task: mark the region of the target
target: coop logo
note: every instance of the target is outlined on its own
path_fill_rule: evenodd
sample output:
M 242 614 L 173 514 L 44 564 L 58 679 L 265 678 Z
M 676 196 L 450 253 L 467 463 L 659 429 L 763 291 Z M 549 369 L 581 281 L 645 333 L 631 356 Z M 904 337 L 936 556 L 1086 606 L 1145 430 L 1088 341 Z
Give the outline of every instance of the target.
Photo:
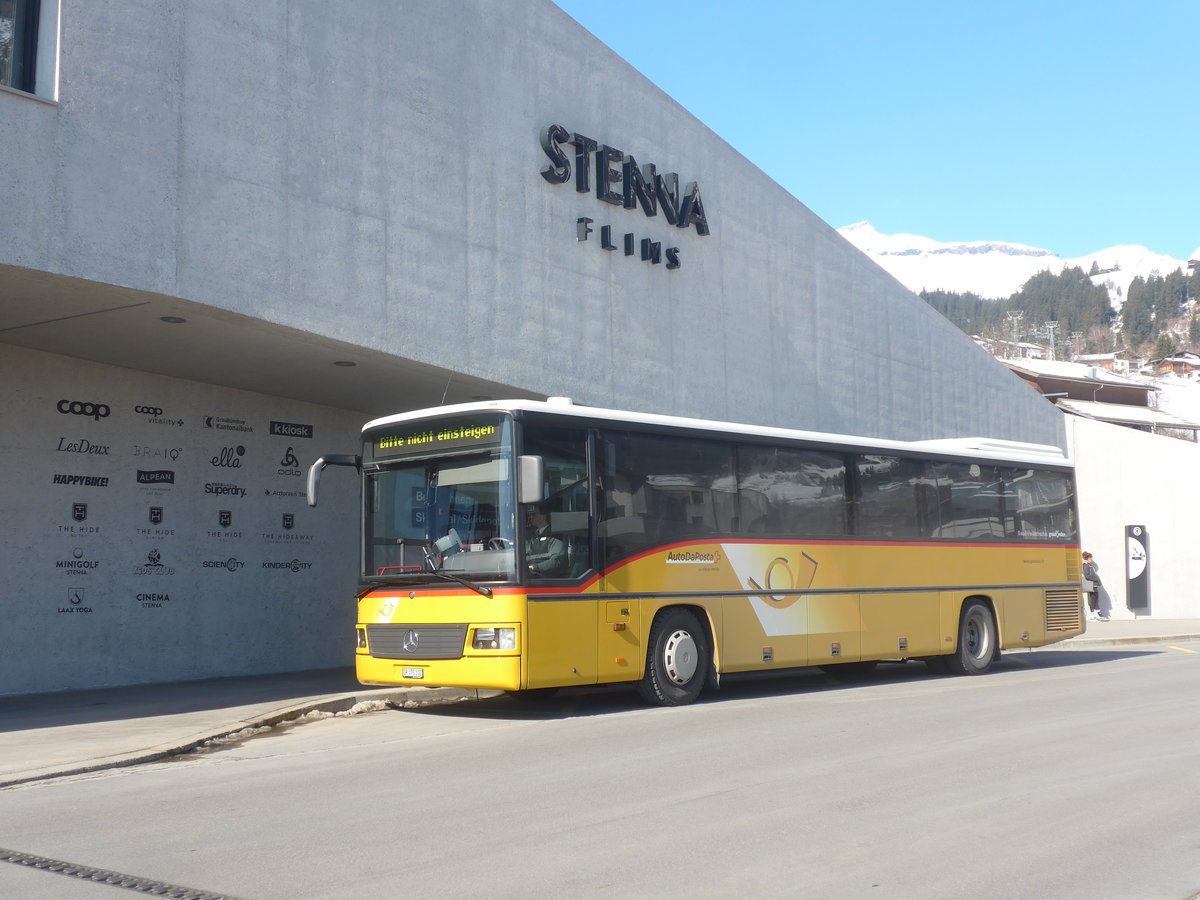
M 681 551 L 669 551 L 666 560 L 667 564 L 714 564 L 720 561 L 720 552 Z
M 136 414 L 147 416 L 147 421 L 153 424 L 183 427 L 184 421 L 180 419 L 166 418 L 164 410 L 160 407 L 148 405 L 138 405 L 132 408 Z
M 136 479 L 138 484 L 148 485 L 169 484 L 175 484 L 175 472 L 172 470 L 142 470 L 138 469 L 136 473 Z
M 314 563 L 298 560 L 300 559 L 293 559 L 289 561 L 264 561 L 262 564 L 262 569 L 267 570 L 284 570 L 298 573 L 310 569 Z
M 90 402 L 72 401 L 64 399 L 58 402 L 56 407 L 59 413 L 89 417 L 97 421 L 110 415 L 111 409 L 107 404 Z
M 56 450 L 60 452 L 68 452 L 81 454 L 110 456 L 110 447 L 106 445 L 100 445 L 85 439 L 70 441 L 64 437 L 60 437 Z
M 235 572 L 244 567 L 245 562 L 233 557 L 223 560 L 205 560 L 202 564 L 203 568 L 222 569 L 231 572 Z
M 154 548 L 148 552 L 146 562 L 134 568 L 133 573 L 136 576 L 153 575 L 173 575 L 175 571 L 174 567 L 163 564 L 161 560 L 161 555 L 158 549 Z
M 270 435 L 297 438 L 306 438 L 311 439 L 313 436 L 313 426 L 309 424 L 292 423 L 286 422 L 270 421 Z
M 214 467 L 237 468 L 242 468 L 242 462 L 241 458 L 245 453 L 245 447 L 239 445 L 235 447 L 223 447 L 218 454 L 213 456 L 210 460 L 210 465 Z
M 109 478 L 105 476 L 91 476 L 76 474 L 55 473 L 53 476 L 53 483 L 59 485 L 78 486 L 97 487 L 104 488 L 109 486 Z
M 231 496 L 244 497 L 246 493 L 246 489 L 238 485 L 227 483 L 222 483 L 210 482 L 205 484 L 204 493 L 219 496 Z

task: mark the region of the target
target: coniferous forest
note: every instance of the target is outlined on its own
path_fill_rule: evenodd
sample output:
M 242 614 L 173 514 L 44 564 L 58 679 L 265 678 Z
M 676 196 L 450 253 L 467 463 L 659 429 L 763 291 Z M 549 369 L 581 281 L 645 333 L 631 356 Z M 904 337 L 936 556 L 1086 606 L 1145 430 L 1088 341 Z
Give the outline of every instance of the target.
M 1200 271 L 1188 275 L 1177 270 L 1165 276 L 1136 277 L 1131 283 L 1118 312 L 1112 308 L 1106 288 L 1094 285 L 1088 275 L 1100 274 L 1094 264 L 1091 274 L 1075 266 L 1055 275 L 1047 271 L 1036 274 L 1008 299 L 988 300 L 974 294 L 943 291 L 922 291 L 920 296 L 936 310 L 968 334 L 995 341 L 1026 341 L 1055 345 L 1057 359 L 1068 359 L 1073 355 L 1111 352 L 1124 349 L 1149 358 L 1161 358 L 1181 349 L 1200 350 L 1200 325 L 1193 300 L 1200 300 Z

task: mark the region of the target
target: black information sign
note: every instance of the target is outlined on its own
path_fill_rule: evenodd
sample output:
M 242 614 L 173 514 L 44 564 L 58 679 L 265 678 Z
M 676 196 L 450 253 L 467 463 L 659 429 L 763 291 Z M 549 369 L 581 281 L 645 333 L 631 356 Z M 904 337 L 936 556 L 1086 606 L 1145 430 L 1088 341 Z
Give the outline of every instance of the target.
M 1150 610 L 1150 564 L 1148 534 L 1144 526 L 1133 525 L 1125 527 L 1126 545 L 1127 607 L 1138 614 L 1148 614 Z

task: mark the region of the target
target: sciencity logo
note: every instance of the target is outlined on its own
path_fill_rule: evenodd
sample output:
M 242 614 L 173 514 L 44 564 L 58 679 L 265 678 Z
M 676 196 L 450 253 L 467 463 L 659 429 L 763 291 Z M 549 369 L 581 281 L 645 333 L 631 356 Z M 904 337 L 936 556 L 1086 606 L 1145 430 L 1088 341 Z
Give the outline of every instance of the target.
M 82 415 L 97 420 L 107 417 L 111 414 L 111 409 L 107 404 L 90 402 L 73 401 L 62 399 L 57 403 L 56 408 L 60 414 Z
M 203 568 L 209 568 L 224 569 L 230 572 L 235 572 L 244 567 L 245 562 L 232 557 L 225 560 L 205 560 L 202 564 Z
M 666 564 L 715 564 L 721 560 L 721 555 L 719 551 L 669 551 L 666 558 Z

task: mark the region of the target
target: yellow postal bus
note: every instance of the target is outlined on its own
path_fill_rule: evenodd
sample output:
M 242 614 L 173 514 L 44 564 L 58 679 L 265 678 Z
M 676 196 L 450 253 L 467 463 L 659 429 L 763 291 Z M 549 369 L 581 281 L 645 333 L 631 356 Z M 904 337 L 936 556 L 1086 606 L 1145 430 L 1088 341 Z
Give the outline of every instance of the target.
M 634 681 L 650 703 L 688 704 L 727 673 L 808 666 L 868 668 L 883 659 L 917 659 L 960 674 L 984 674 L 1004 648 L 1042 646 L 1083 632 L 1079 545 L 1072 467 L 1057 447 L 978 439 L 906 443 L 587 408 L 554 398 L 462 404 L 389 416 L 364 425 L 362 456 L 322 456 L 309 471 L 309 503 L 315 506 L 320 474 L 327 464 L 355 466 L 362 477 L 362 581 L 356 629 L 356 668 L 360 682 L 525 690 Z

